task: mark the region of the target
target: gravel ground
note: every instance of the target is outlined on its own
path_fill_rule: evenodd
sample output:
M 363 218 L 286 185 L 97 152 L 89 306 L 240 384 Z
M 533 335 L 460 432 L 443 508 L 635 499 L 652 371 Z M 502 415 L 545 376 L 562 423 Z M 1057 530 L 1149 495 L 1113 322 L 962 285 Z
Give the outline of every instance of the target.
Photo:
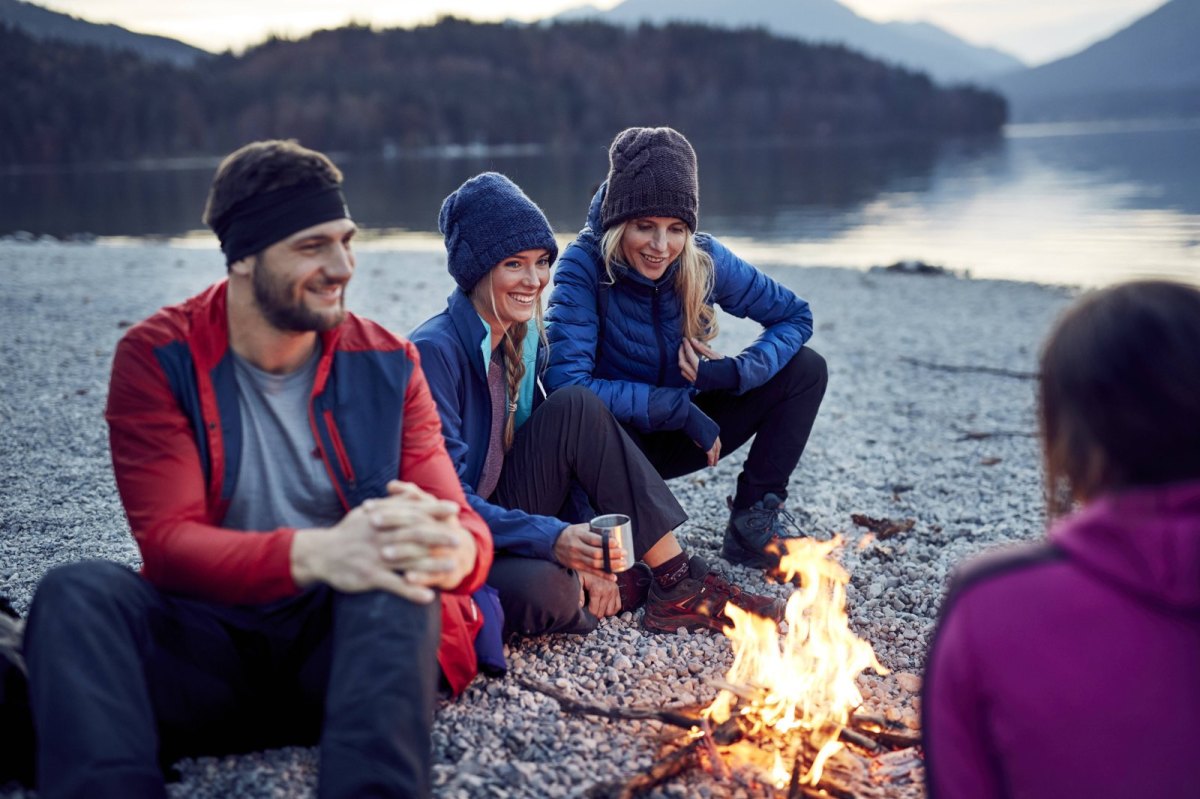
M 792 480 L 789 506 L 806 530 L 821 538 L 840 533 L 848 541 L 840 556 L 852 575 L 848 604 L 852 628 L 871 643 L 891 676 L 862 678 L 867 708 L 915 726 L 925 649 L 949 573 L 962 559 L 993 546 L 1039 537 L 1042 524 L 1033 381 L 1008 376 L 939 370 L 909 361 L 1033 371 L 1039 343 L 1073 292 L 1039 285 L 780 265 L 765 269 L 812 302 L 817 322 L 813 345 L 830 363 L 830 387 L 805 456 Z M 0 265 L 8 288 L 0 299 L 0 414 L 5 428 L 0 451 L 0 590 L 24 613 L 40 576 L 56 565 L 92 557 L 139 564 L 115 490 L 102 415 L 111 355 L 124 327 L 222 277 L 222 262 L 214 247 L 22 244 L 0 242 Z M 440 797 L 577 797 L 597 782 L 627 777 L 656 758 L 664 733 L 659 723 L 590 721 L 562 714 L 551 700 L 515 685 L 512 675 L 543 680 L 579 697 L 605 703 L 654 705 L 708 703 L 732 658 L 721 635 L 646 635 L 627 613 L 587 636 L 530 639 L 511 646 L 509 679 L 477 679 L 461 699 L 441 706 L 434 733 L 436 795 Z M 354 310 L 403 332 L 440 309 L 452 285 L 438 253 L 365 249 L 348 300 Z M 172 797 L 303 797 L 315 795 L 315 750 L 285 749 L 243 756 L 183 761 Z M 692 518 L 678 531 L 686 549 L 708 556 L 718 570 L 745 588 L 784 596 L 788 590 L 718 558 L 726 503 L 745 449 L 713 469 L 671 483 Z M 723 781 L 695 769 L 656 789 L 653 796 L 773 796 L 744 772 Z M 850 521 L 853 514 L 916 520 L 911 530 L 880 541 Z M 755 336 L 755 325 L 724 317 L 718 348 L 733 353 Z M 882 787 L 883 796 L 921 796 L 920 784 L 902 775 Z M 33 796 L 10 786 L 0 797 Z

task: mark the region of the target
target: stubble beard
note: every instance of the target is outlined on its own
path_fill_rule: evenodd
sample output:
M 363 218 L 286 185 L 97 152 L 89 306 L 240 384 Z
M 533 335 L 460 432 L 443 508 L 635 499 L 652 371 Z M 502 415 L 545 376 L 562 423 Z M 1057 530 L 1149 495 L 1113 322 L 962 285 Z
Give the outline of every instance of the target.
M 252 273 L 252 286 L 255 303 L 269 324 L 283 332 L 322 332 L 335 328 L 344 320 L 346 313 L 344 304 L 345 283 L 336 308 L 333 312 L 321 313 L 306 307 L 301 300 L 295 298 L 296 284 L 279 280 L 266 269 L 260 256 Z

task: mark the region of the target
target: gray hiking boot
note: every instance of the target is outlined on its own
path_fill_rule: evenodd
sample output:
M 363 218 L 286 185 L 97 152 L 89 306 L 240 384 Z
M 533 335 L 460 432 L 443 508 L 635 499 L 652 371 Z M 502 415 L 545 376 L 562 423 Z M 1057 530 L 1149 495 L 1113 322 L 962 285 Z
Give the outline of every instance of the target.
M 751 507 L 743 509 L 732 509 L 732 498 L 728 500 L 731 510 L 730 519 L 725 530 L 722 555 L 729 562 L 757 569 L 776 569 L 783 551 L 782 539 L 800 537 L 804 535 L 795 519 L 784 507 L 784 499 L 773 493 L 769 493 Z

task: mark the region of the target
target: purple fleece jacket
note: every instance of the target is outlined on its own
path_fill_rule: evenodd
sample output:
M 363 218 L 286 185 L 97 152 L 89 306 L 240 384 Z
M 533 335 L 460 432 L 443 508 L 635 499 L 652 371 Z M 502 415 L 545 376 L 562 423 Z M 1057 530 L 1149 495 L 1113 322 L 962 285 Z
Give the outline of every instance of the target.
M 954 584 L 944 606 L 927 662 L 922 709 L 930 799 L 1014 797 L 1050 798 L 1200 797 L 1200 481 L 1108 495 L 1053 527 L 1048 545 L 976 561 Z

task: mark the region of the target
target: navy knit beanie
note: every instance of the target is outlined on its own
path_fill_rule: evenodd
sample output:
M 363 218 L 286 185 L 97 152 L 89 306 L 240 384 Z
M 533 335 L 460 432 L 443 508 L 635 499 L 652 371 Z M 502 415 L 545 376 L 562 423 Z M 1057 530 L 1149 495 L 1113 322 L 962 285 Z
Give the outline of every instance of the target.
M 443 201 L 439 216 L 439 230 L 443 234 L 448 258 L 448 270 L 465 293 L 470 293 L 479 280 L 502 260 L 525 250 L 548 249 L 551 262 L 557 257 L 558 249 L 551 227 L 541 209 L 523 193 L 519 187 L 501 173 L 486 172 L 469 179 Z
M 610 165 L 606 192 L 601 209 L 601 223 L 604 230 L 629 219 L 641 217 L 673 217 L 683 220 L 693 232 L 697 231 L 698 197 L 697 159 L 693 148 L 683 135 L 669 127 L 653 128 L 629 128 L 618 134 L 610 146 Z

